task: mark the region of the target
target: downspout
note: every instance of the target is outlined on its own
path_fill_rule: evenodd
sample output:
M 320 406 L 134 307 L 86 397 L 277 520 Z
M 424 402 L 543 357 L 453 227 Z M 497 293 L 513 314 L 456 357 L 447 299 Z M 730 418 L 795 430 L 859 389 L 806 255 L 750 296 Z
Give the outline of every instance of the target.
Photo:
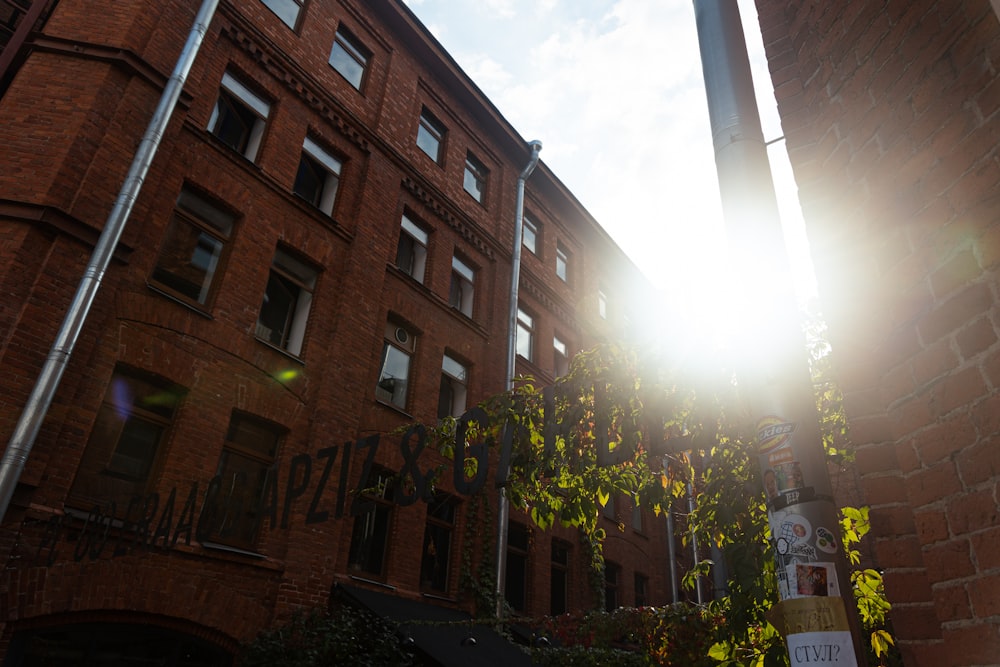
M 219 0 L 204 0 L 173 71 L 165 86 L 157 107 L 136 151 L 133 160 L 57 335 L 0 462 L 0 522 L 4 518 L 19 479 L 46 414 L 50 406 L 106 271 L 168 124 L 218 4 Z
M 529 162 L 519 176 L 517 182 L 515 213 L 515 224 L 512 255 L 512 267 L 510 293 L 510 304 L 508 322 L 507 360 L 505 379 L 505 391 L 512 390 L 515 366 L 518 300 L 523 228 L 523 213 L 525 184 L 537 165 L 542 144 L 539 140 L 534 140 L 529 143 L 531 154 Z M 496 618 L 502 621 L 506 578 L 506 556 L 508 540 L 509 502 L 504 485 L 499 485 L 497 510 L 498 534 L 496 556 Z M 508 474 L 503 474 L 505 480 Z

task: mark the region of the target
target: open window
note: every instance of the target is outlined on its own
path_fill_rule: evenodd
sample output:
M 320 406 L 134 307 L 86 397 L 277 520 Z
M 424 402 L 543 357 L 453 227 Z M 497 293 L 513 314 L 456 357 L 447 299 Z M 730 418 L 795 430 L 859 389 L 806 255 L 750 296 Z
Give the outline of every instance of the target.
M 255 93 L 227 70 L 223 76 L 217 101 L 209 121 L 208 130 L 225 144 L 251 161 L 255 161 L 261 144 L 271 105 L 263 98 Z
M 464 315 L 471 318 L 473 314 L 475 271 L 457 255 L 452 258 L 452 270 L 449 297 L 450 305 Z
M 315 267 L 279 247 L 274 256 L 256 327 L 256 336 L 296 356 L 300 355 L 318 273 Z
M 418 282 L 423 283 L 426 263 L 428 241 L 429 237 L 428 232 L 414 222 L 408 216 L 403 215 L 401 222 L 400 234 L 396 254 L 396 266 L 402 271 Z
M 415 337 L 408 328 L 390 321 L 386 325 L 380 374 L 375 393 L 378 400 L 395 406 L 404 410 L 407 405 L 409 378 L 411 367 L 411 359 L 415 349 Z
M 442 419 L 451 416 L 459 416 L 466 410 L 467 394 L 468 372 L 467 366 L 445 353 L 442 363 L 442 370 L 438 406 L 438 418 Z
M 308 136 L 304 140 L 300 162 L 293 188 L 294 193 L 327 215 L 332 215 L 337 194 L 342 163 Z

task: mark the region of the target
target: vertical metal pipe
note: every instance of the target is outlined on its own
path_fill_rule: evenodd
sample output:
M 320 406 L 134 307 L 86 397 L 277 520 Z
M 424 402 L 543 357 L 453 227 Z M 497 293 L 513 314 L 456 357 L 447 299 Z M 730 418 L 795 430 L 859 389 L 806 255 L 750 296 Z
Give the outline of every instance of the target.
M 128 172 L 57 335 L 0 462 L 0 522 L 5 515 L 19 479 L 46 414 L 50 406 L 90 309 L 167 126 L 218 4 L 219 0 L 204 0 L 172 73 L 165 87 L 153 116 L 141 140 Z
M 670 574 L 672 598 L 672 602 L 676 603 L 680 601 L 680 594 L 676 558 L 676 548 L 674 530 L 674 516 L 673 507 L 671 506 L 666 513 L 667 527 L 668 553 L 670 569 Z
M 757 419 L 756 446 L 762 477 L 767 480 L 768 514 L 773 536 L 780 598 L 776 611 L 794 608 L 847 619 L 843 626 L 830 629 L 824 640 L 844 645 L 839 664 L 848 667 L 856 665 L 860 653 L 859 631 L 844 549 L 829 546 L 839 527 L 805 352 L 766 149 L 759 118 L 738 4 L 733 0 L 693 0 L 721 195 L 729 245 L 729 262 L 740 302 L 753 304 L 753 312 L 739 319 L 745 323 L 736 371 L 749 411 Z M 805 641 L 813 634 L 800 632 L 787 635 L 790 652 L 794 642 Z M 821 572 L 823 585 L 816 584 Z
M 542 143 L 536 139 L 528 143 L 532 153 L 529 162 L 518 177 L 515 210 L 515 224 L 512 255 L 512 265 L 508 325 L 507 360 L 505 378 L 505 390 L 510 391 L 513 387 L 513 383 L 516 353 L 516 342 L 519 281 L 522 247 L 524 194 L 526 181 L 534 170 L 538 161 Z M 495 613 L 498 620 L 502 620 L 503 614 L 506 574 L 506 556 L 508 540 L 509 502 L 504 485 L 499 487 L 498 494 L 498 509 L 497 513 L 498 533 L 496 552 L 496 583 L 495 594 L 496 602 Z

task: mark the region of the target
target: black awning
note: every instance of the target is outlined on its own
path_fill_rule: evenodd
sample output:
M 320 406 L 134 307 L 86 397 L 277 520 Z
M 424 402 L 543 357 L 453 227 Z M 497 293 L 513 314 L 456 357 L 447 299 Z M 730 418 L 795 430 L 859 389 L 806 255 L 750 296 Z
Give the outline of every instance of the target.
M 396 625 L 402 635 L 414 638 L 414 648 L 441 667 L 529 667 L 533 664 L 526 651 L 508 641 L 489 626 L 474 622 L 470 615 L 462 611 L 348 585 L 338 584 L 334 588 L 347 600 L 360 605 L 387 619 Z M 467 640 L 471 637 L 475 639 L 474 643 Z

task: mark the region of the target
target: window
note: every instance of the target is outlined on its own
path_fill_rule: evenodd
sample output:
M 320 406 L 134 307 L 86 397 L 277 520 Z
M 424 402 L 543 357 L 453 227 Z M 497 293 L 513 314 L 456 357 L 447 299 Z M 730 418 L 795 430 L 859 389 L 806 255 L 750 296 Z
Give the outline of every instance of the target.
M 601 514 L 606 518 L 616 522 L 617 524 L 618 518 L 617 518 L 616 501 L 615 496 L 612 495 L 601 509 Z
M 568 605 L 569 572 L 570 558 L 570 548 L 568 544 L 558 540 L 552 540 L 551 547 L 550 602 L 550 615 L 555 616 L 568 612 Z
M 215 276 L 223 257 L 227 242 L 232 233 L 234 217 L 185 187 L 178 197 L 175 212 L 167 230 L 156 266 L 151 276 L 151 281 L 164 290 L 186 301 L 206 305 L 212 292 Z
M 508 541 L 505 590 L 505 599 L 515 611 L 525 611 L 527 600 L 527 583 L 529 540 L 529 531 L 526 525 L 510 521 L 508 529 Z
M 467 380 L 468 372 L 465 366 L 446 354 L 443 356 L 442 371 L 438 407 L 438 418 L 442 419 L 451 416 L 459 416 L 466 410 L 467 390 Z
M 398 268 L 419 282 L 423 283 L 427 253 L 428 233 L 404 215 L 401 222 L 401 230 L 397 248 L 396 263 Z
M 342 26 L 337 29 L 329 60 L 330 65 L 348 81 L 356 89 L 361 90 L 366 70 L 371 54 L 347 29 Z
M 457 256 L 453 256 L 451 280 L 449 297 L 450 305 L 466 316 L 472 318 L 473 311 L 475 271 Z
M 631 521 L 633 530 L 640 533 L 644 531 L 643 514 L 641 507 L 634 500 L 633 502 Z
M 315 268 L 298 259 L 279 247 L 274 257 L 268 281 L 256 326 L 256 336 L 295 355 L 300 354 L 318 272 Z
M 554 376 L 561 377 L 567 374 L 569 369 L 569 362 L 568 349 L 566 343 L 556 336 L 553 337 L 554 355 Z
M 634 576 L 635 600 L 635 607 L 642 607 L 648 605 L 648 577 L 639 573 L 635 573 Z
M 208 130 L 225 144 L 251 161 L 255 160 L 260 146 L 269 113 L 269 103 L 253 92 L 227 71 L 222 78 L 219 96 L 209 121 Z
M 348 565 L 349 569 L 376 575 L 382 575 L 383 571 L 390 529 L 392 489 L 391 485 L 392 473 L 381 469 L 373 469 L 368 480 L 368 487 L 360 490 L 361 496 L 375 503 L 373 508 L 355 518 L 349 551 Z
M 392 404 L 402 409 L 406 407 L 408 383 L 411 357 L 415 346 L 415 337 L 405 328 L 390 322 L 386 326 L 380 375 L 376 389 L 376 397 L 381 401 Z
M 533 346 L 534 324 L 534 318 L 523 310 L 518 307 L 517 316 L 516 349 L 517 354 L 529 361 L 533 361 Z
M 477 201 L 482 203 L 485 197 L 488 173 L 486 169 L 471 153 L 467 153 L 464 175 L 464 189 Z
M 445 134 L 445 130 L 442 124 L 425 108 L 423 108 L 419 120 L 416 143 L 431 159 L 440 164 L 442 160 L 441 150 Z
M 288 27 L 294 30 L 303 5 L 303 0 L 262 0 L 263 4 L 273 11 Z
M 307 136 L 304 141 L 298 170 L 292 192 L 304 199 L 327 215 L 332 215 L 333 209 L 338 188 L 342 163 Z
M 71 490 L 71 502 L 88 510 L 96 504 L 107 506 L 114 502 L 116 515 L 124 515 L 131 497 L 143 494 L 162 449 L 162 445 L 183 395 L 182 388 L 150 375 L 120 368 L 113 374 L 100 407 L 84 454 Z
M 455 513 L 455 504 L 444 494 L 437 494 L 428 506 L 421 562 L 421 588 L 444 593 L 448 588 L 450 553 Z
M 534 254 L 537 254 L 537 245 L 538 229 L 536 225 L 525 216 L 522 220 L 522 245 Z
M 568 282 L 568 254 L 561 244 L 557 244 L 556 255 L 556 275 L 565 282 Z
M 607 319 L 607 297 L 605 292 L 603 288 L 598 290 L 597 298 L 598 300 L 598 310 L 599 316 L 603 319 Z
M 615 610 L 620 606 L 619 595 L 619 583 L 621 575 L 621 567 L 618 565 L 609 561 L 605 561 L 605 610 L 611 612 Z
M 246 415 L 234 414 L 231 420 L 217 471 L 221 481 L 218 493 L 214 499 L 210 534 L 212 540 L 226 545 L 244 549 L 253 549 L 257 538 L 265 486 L 276 456 L 283 429 L 268 422 Z

